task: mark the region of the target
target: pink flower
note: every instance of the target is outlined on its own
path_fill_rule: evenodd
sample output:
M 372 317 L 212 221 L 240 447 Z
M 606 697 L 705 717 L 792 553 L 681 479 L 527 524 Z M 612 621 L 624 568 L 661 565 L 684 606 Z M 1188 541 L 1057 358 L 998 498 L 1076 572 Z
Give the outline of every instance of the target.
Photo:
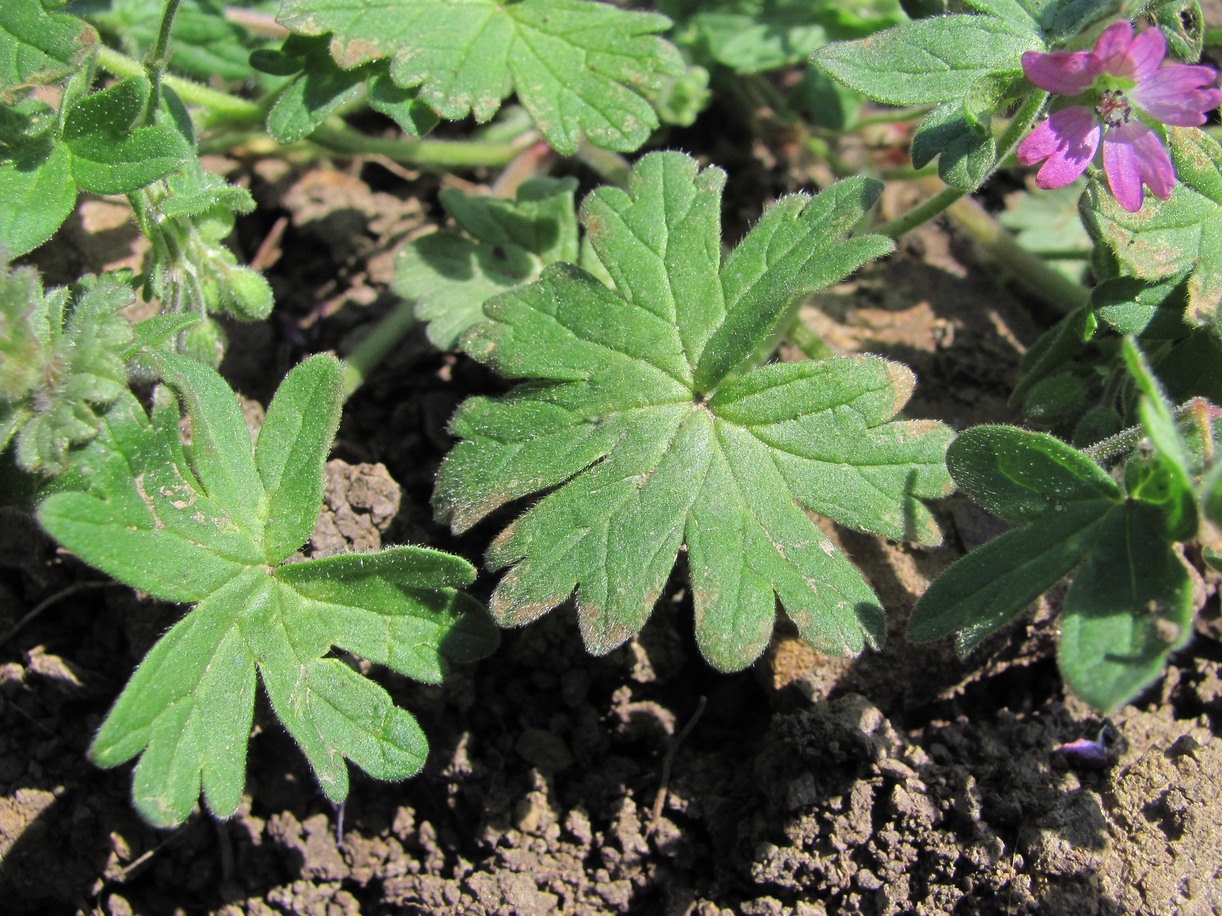
M 1212 86 L 1218 75 L 1211 67 L 1164 63 L 1167 42 L 1160 31 L 1151 27 L 1134 36 L 1131 22 L 1117 21 L 1103 31 L 1091 52 L 1023 53 L 1022 66 L 1027 79 L 1041 89 L 1061 95 L 1078 97 L 1081 103 L 1058 109 L 1021 142 L 1016 153 L 1019 164 L 1030 165 L 1046 160 L 1037 174 L 1036 185 L 1046 190 L 1071 184 L 1091 163 L 1102 141 L 1104 170 L 1113 195 L 1125 210 L 1135 213 L 1142 205 L 1144 184 L 1158 198 L 1168 200 L 1175 180 L 1173 166 L 1159 136 L 1147 122 L 1158 122 L 1174 126 L 1198 126 L 1205 123 L 1205 114 L 1222 103 L 1222 90 Z

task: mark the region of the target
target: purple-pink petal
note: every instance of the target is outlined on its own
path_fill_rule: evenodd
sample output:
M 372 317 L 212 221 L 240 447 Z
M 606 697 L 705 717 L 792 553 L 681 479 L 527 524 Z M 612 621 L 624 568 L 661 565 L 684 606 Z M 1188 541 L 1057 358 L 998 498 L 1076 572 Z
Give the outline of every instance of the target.
M 1100 72 L 1104 72 L 1116 75 L 1130 76 L 1132 65 L 1129 56 L 1132 39 L 1132 24 L 1127 20 L 1120 20 L 1113 23 L 1104 30 L 1097 40 L 1091 55 L 1095 60 Z
M 1198 126 L 1205 123 L 1206 113 L 1222 104 L 1222 91 L 1212 85 L 1218 74 L 1209 66 L 1174 64 L 1163 67 L 1128 93 L 1128 98 L 1146 114 L 1158 121 L 1173 126 Z
M 1065 52 L 1047 53 L 1028 51 L 1023 54 L 1021 60 L 1023 70 L 1027 79 L 1038 88 L 1060 95 L 1075 96 L 1087 90 L 1100 71 L 1097 62 L 1089 52 Z
M 1175 180 L 1173 166 L 1157 135 L 1147 125 L 1135 120 L 1109 129 L 1103 140 L 1103 164 L 1108 183 L 1117 201 L 1126 211 L 1135 212 L 1140 209 L 1143 198 L 1143 183 L 1157 197 L 1164 200 L 1169 199 Z
M 1022 142 L 1016 152 L 1017 161 L 1023 165 L 1031 165 L 1042 160 L 1047 160 L 1037 173 L 1036 184 L 1043 189 L 1059 188 L 1070 183 L 1082 173 L 1093 158 L 1098 147 L 1102 130 L 1090 110 L 1082 106 L 1075 106 L 1056 112 L 1034 129 Z
M 1166 41 L 1162 32 L 1156 28 L 1148 28 L 1137 34 L 1132 40 L 1121 71 L 1112 71 L 1115 75 L 1129 77 L 1140 83 L 1154 75 L 1159 69 L 1166 54 Z

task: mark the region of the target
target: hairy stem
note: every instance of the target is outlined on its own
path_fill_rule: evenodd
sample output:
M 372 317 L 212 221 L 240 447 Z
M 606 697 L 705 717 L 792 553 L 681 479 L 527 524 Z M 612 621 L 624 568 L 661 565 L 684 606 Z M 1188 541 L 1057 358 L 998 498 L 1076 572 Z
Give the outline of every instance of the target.
M 1208 465 L 1213 459 L 1213 423 L 1222 416 L 1222 410 L 1203 397 L 1196 397 L 1177 406 L 1172 413 L 1176 421 L 1190 420 L 1197 425 L 1202 436 L 1203 450 Z M 1148 436 L 1143 426 L 1137 424 L 1082 450 L 1083 454 L 1100 464 L 1132 451 Z
M 171 74 L 165 74 L 162 78 L 162 83 L 171 89 L 187 104 L 205 108 L 214 115 L 229 123 L 247 123 L 261 120 L 264 113 L 262 107 L 258 104 Z M 144 65 L 110 47 L 102 46 L 98 52 L 98 64 L 112 74 L 123 77 L 139 75 L 145 72 Z
M 351 129 L 337 119 L 329 121 L 315 130 L 308 139 L 317 144 L 330 150 L 351 155 L 380 155 L 400 163 L 439 169 L 494 167 L 506 165 L 534 140 L 533 136 L 524 137 L 514 142 L 488 143 L 473 141 L 459 141 L 390 139 L 367 136 Z
M 145 116 L 146 122 L 151 124 L 160 104 L 161 96 L 160 89 L 170 57 L 171 49 L 171 36 L 173 25 L 181 0 L 167 0 L 159 26 L 157 40 L 146 56 L 144 67 L 152 87 Z

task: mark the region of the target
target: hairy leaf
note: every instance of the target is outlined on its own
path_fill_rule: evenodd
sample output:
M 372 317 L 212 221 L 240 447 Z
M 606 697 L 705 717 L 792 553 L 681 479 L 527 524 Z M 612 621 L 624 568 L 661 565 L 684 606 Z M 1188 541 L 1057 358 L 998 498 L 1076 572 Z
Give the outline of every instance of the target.
M 1073 692 L 1106 715 L 1125 702 L 1160 675 L 1171 652 L 1183 646 L 1192 635 L 1192 587 L 1188 572 L 1167 539 L 1160 513 L 1140 506 L 1111 512 L 1064 600 L 1058 665 Z
M 480 605 L 454 589 L 471 581 L 475 571 L 461 558 L 411 546 L 283 565 L 309 535 L 322 500 L 323 464 L 339 418 L 341 368 L 330 356 L 313 356 L 291 371 L 274 397 L 254 447 L 233 393 L 215 372 L 184 357 L 150 352 L 146 357 L 174 387 L 191 417 L 192 443 L 185 448 L 178 437 L 179 410 L 166 388 L 159 389 L 151 419 L 128 393 L 103 417 L 102 432 L 75 461 L 88 491 L 52 494 L 38 509 L 39 523 L 64 546 L 117 579 L 163 599 L 197 605 L 150 650 L 99 730 L 90 754 L 99 765 L 114 766 L 140 755 L 133 782 L 135 807 L 152 823 L 166 827 L 184 821 L 202 793 L 212 813 L 226 818 L 241 801 L 256 682 L 262 681 L 274 711 L 303 750 L 328 797 L 339 803 L 348 793 L 347 759 L 380 779 L 406 779 L 422 767 L 428 744 L 412 716 L 395 705 L 385 691 L 331 654 L 332 649 L 355 652 L 422 681 L 440 681 L 449 661 L 467 661 L 490 652 L 497 636 Z
M 1083 199 L 1083 217 L 1092 234 L 1112 250 L 1125 274 L 1145 281 L 1158 281 L 1187 275 L 1188 300 L 1185 317 L 1192 324 L 1203 325 L 1217 322 L 1218 304 L 1222 299 L 1222 165 L 1222 147 L 1199 128 L 1170 128 L 1171 154 L 1179 178 L 1168 201 L 1148 197 L 1139 211 L 1130 214 L 1122 209 L 1109 192 L 1096 181 L 1091 182 Z
M 40 278 L 31 267 L 12 268 L 0 262 L 0 400 L 19 410 L 20 422 L 11 422 L 4 443 L 16 435 L 17 462 L 28 471 L 54 476 L 67 470 L 70 447 L 89 441 L 100 429 L 96 409 L 113 402 L 126 389 L 127 373 L 120 351 L 132 338 L 132 327 L 118 311 L 133 300 L 131 289 L 111 278 L 86 278 L 76 296 L 70 300 L 67 290 L 57 289 L 44 294 Z
M 79 18 L 55 10 L 60 4 L 43 0 L 21 0 L 0 4 L 0 103 L 10 103 L 34 87 L 54 82 L 67 76 L 82 64 L 97 42 L 97 34 Z
M 712 664 L 726 671 L 749 665 L 763 649 L 773 629 L 777 598 L 810 643 L 827 652 L 854 653 L 883 638 L 883 612 L 867 583 L 806 513 L 811 510 L 849 526 L 924 543 L 936 543 L 941 535 L 921 499 L 945 494 L 949 483 L 942 459 L 949 431 L 937 423 L 894 419 L 912 392 L 910 371 L 875 356 L 740 369 L 800 296 L 835 281 L 891 246 L 881 237 L 844 237 L 874 201 L 878 187 L 859 179 L 838 184 L 814 198 L 796 195 L 781 199 L 731 254 L 721 257 L 719 205 L 725 174 L 677 153 L 648 154 L 634 168 L 627 192 L 607 187 L 592 193 L 581 209 L 587 235 L 616 290 L 569 264 L 550 265 L 536 283 L 494 297 L 484 306 L 489 320 L 472 328 L 462 342 L 467 352 L 510 377 L 528 380 L 501 399 L 473 398 L 462 406 L 451 427 L 460 440 L 442 466 L 434 499 L 437 516 L 463 531 L 504 502 L 551 490 L 498 537 L 486 555 L 490 568 L 512 567 L 496 588 L 491 607 L 502 624 L 525 624 L 575 594 L 582 632 L 590 652 L 605 653 L 634 635 L 648 618 L 681 549 L 686 546 L 699 645 Z
M 830 43 L 813 55 L 813 64 L 835 79 L 875 100 L 900 105 L 910 105 L 962 101 L 976 81 L 992 75 L 1020 73 L 1020 57 L 1027 50 L 1044 51 L 1045 45 L 1033 27 L 989 15 L 949 15 L 906 23 L 857 41 Z
M 455 188 L 441 191 L 441 203 L 465 234 L 444 231 L 424 236 L 407 245 L 397 259 L 394 289 L 400 295 L 416 302 L 416 316 L 428 322 L 428 338 L 440 349 L 451 349 L 467 329 L 484 318 L 482 303 L 493 295 L 536 279 L 544 266 L 553 262 L 579 260 L 578 232 L 573 193 L 577 183 L 571 179 L 532 178 L 521 185 L 514 200 L 470 196 Z
M 645 95 L 661 89 L 661 76 L 682 74 L 683 64 L 676 48 L 654 34 L 670 26 L 669 20 L 657 14 L 626 11 L 586 0 L 524 0 L 508 4 L 490 0 L 421 0 L 389 5 L 379 0 L 284 0 L 278 19 L 292 30 L 307 35 L 331 34 L 331 51 L 340 67 L 350 68 L 377 58 L 391 58 L 390 75 L 401 88 L 419 87 L 419 97 L 445 119 L 458 119 L 471 114 L 481 123 L 491 118 L 508 92 L 515 92 L 553 149 L 570 156 L 583 135 L 598 146 L 628 152 L 641 146 L 659 121 Z
M 914 607 L 907 636 L 923 642 L 955 633 L 959 652 L 966 654 L 1068 574 L 1075 577 L 1064 603 L 1058 661 L 1067 682 L 1077 695 L 1105 713 L 1129 699 L 1161 671 L 1170 652 L 1182 645 L 1191 631 L 1191 592 L 1187 571 L 1172 544 L 1189 533 L 1183 517 L 1196 514 L 1175 495 L 1177 482 L 1159 462 L 1127 475 L 1125 490 L 1086 456 L 1049 435 L 1001 426 L 979 426 L 962 433 L 949 448 L 946 461 L 957 484 L 987 509 L 1020 524 L 957 561 L 933 582 Z
M 72 174 L 72 160 L 67 148 L 40 138 L 13 151 L 13 157 L 0 163 L 0 245 L 13 257 L 19 257 L 33 250 L 51 238 L 75 208 L 77 187 Z
M 70 109 L 65 120 L 62 140 L 72 155 L 72 173 L 80 189 L 100 194 L 118 194 L 138 190 L 196 157 L 192 146 L 176 128 L 165 124 L 137 126 L 148 102 L 151 86 L 144 77 L 132 77 L 85 97 Z

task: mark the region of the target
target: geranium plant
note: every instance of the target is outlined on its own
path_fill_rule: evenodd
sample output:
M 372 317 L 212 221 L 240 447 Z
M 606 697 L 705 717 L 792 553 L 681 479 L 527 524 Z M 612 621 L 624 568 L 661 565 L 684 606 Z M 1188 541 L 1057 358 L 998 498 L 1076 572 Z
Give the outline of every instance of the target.
M 687 581 L 697 642 L 708 663 L 725 672 L 752 664 L 768 645 L 779 609 L 816 650 L 851 655 L 882 642 L 890 612 L 828 531 L 831 523 L 922 547 L 942 539 L 930 502 L 958 488 L 1015 527 L 949 568 L 917 602 L 907 633 L 919 641 L 954 635 L 965 654 L 1066 576 L 1058 661 L 1069 688 L 1103 711 L 1133 698 L 1192 634 L 1191 562 L 1221 562 L 1222 485 L 1217 422 L 1222 397 L 1222 153 L 1212 112 L 1222 100 L 1215 69 L 1198 61 L 1209 37 L 1195 2 L 1120 7 L 1109 1 L 972 0 L 958 13 L 939 3 L 866 2 L 849 11 L 787 2 L 669 0 L 648 11 L 588 0 L 283 0 L 275 15 L 234 16 L 203 0 L 123 0 L 79 7 L 34 0 L 0 5 L 0 441 L 31 480 L 37 520 L 66 549 L 132 587 L 190 608 L 141 663 L 100 730 L 91 753 L 105 767 L 136 759 L 135 806 L 157 825 L 181 822 L 200 796 L 218 817 L 238 808 L 257 684 L 335 802 L 347 795 L 347 759 L 378 778 L 401 779 L 421 769 L 427 743 L 411 716 L 336 653 L 353 653 L 425 682 L 492 650 L 498 623 L 521 626 L 572 599 L 587 649 L 602 655 L 639 633 L 677 565 Z M 273 287 L 228 245 L 234 225 L 257 205 L 247 189 L 208 173 L 198 152 L 248 144 L 259 143 L 496 177 L 493 197 L 454 182 L 438 195 L 446 225 L 402 245 L 393 286 L 403 303 L 340 363 L 316 353 L 287 374 L 253 443 L 219 366 L 226 320 L 264 320 L 274 307 Z M 960 221 L 1061 317 L 1026 353 L 1009 423 L 962 430 L 903 415 L 917 380 L 905 365 L 873 355 L 837 355 L 797 319 L 805 299 L 893 250 L 893 239 L 945 213 Z M 437 519 L 462 533 L 511 503 L 515 516 L 482 553 L 488 571 L 502 572 L 488 611 L 462 591 L 477 575 L 468 560 L 420 546 L 293 563 L 320 510 L 323 465 L 343 403 L 417 320 L 437 348 L 456 349 L 514 383 L 508 390 L 470 398 L 457 410 L 432 502 Z M 720 96 L 774 113 L 793 145 L 819 158 L 825 186 L 771 200 L 742 239 L 723 240 L 722 191 L 736 176 L 683 153 L 655 149 Z M 55 237 L 83 194 L 122 195 L 149 244 L 139 271 L 91 277 L 49 292 L 26 257 Z M 878 174 L 898 182 L 936 171 L 945 187 L 892 221 L 876 218 L 882 182 L 845 165 L 878 120 L 910 125 L 911 169 Z M 1003 173 L 1029 191 L 1003 219 L 1024 229 L 1018 240 L 960 205 Z M 1082 257 L 1069 271 L 1024 248 L 1058 208 L 1076 215 L 1060 230 Z M 141 298 L 158 314 L 134 326 L 120 313 Z

